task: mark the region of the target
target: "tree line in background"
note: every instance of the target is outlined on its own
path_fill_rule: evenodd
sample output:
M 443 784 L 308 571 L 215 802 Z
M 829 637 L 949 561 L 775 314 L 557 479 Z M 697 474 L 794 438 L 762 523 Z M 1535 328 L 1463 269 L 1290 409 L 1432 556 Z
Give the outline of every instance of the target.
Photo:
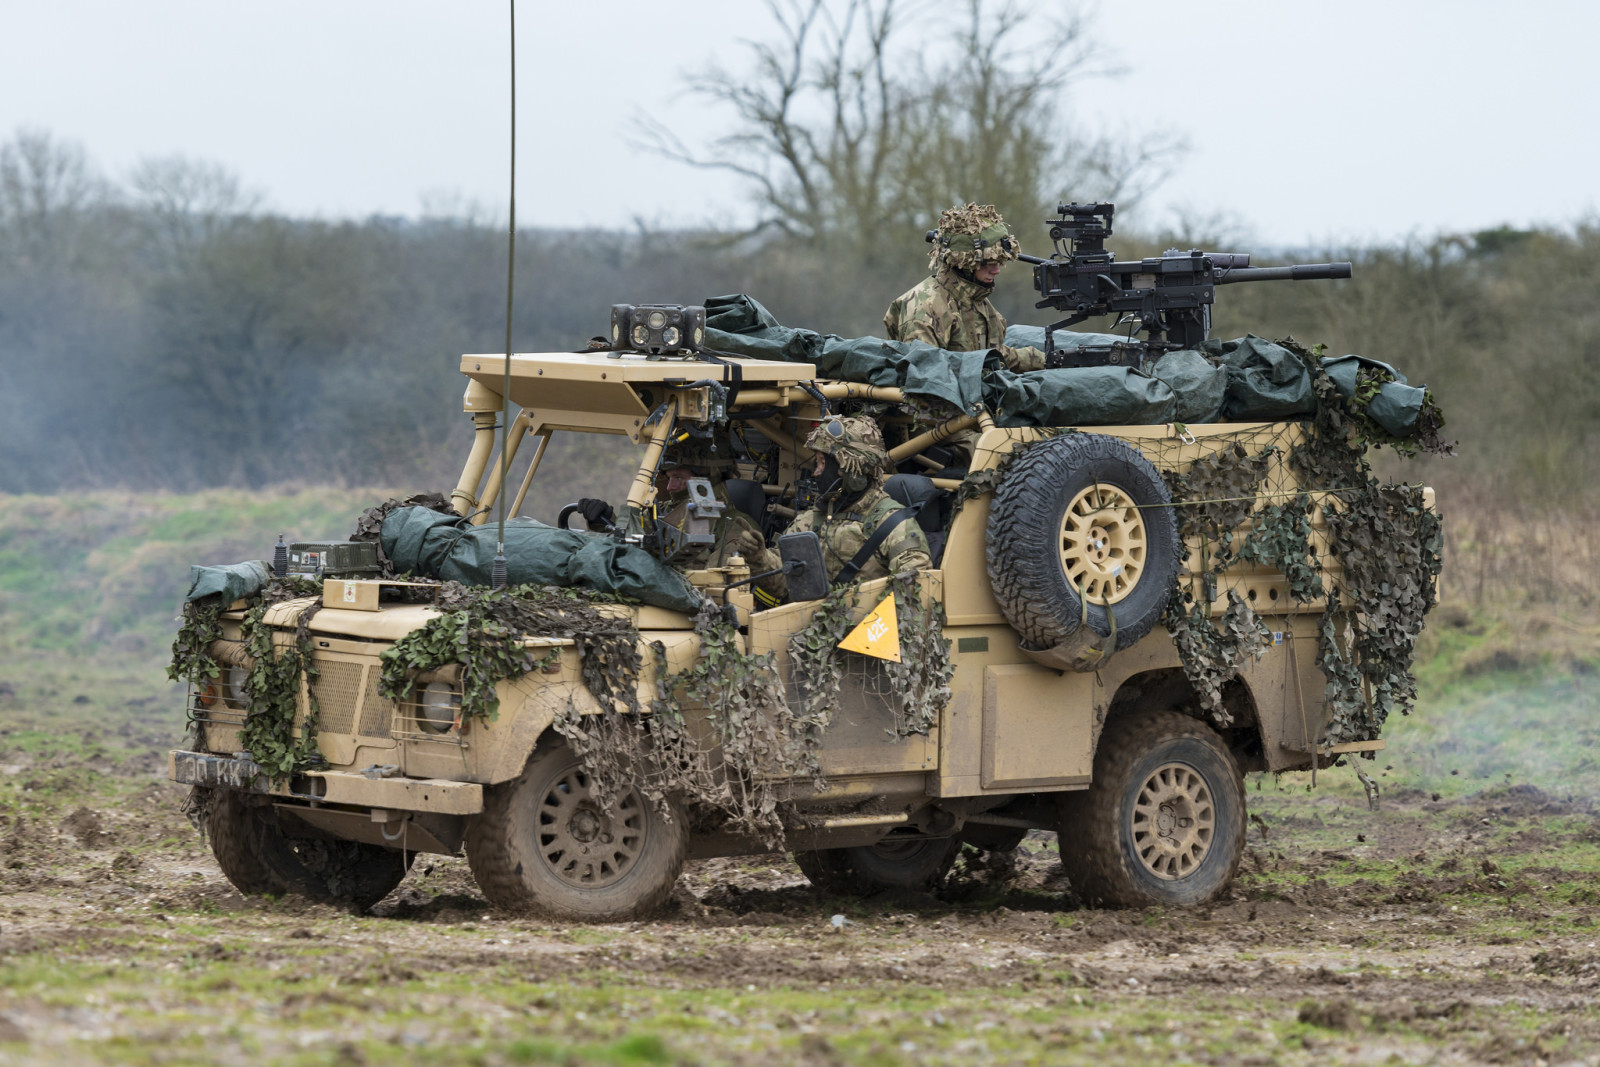
M 0 148 L 0 492 L 51 492 L 88 485 L 164 489 L 302 483 L 446 488 L 453 484 L 471 431 L 460 410 L 459 354 L 502 350 L 506 262 L 504 224 L 473 213 L 342 222 L 294 219 L 264 211 L 227 171 L 183 158 L 148 160 L 117 184 L 100 177 L 82 149 L 39 131 L 20 131 Z M 688 77 L 688 88 L 727 113 L 726 135 L 706 146 L 686 146 L 662 125 L 643 119 L 634 133 L 642 145 L 684 163 L 738 172 L 752 191 L 754 224 L 693 231 L 518 232 L 514 334 L 518 351 L 573 349 L 606 330 L 612 302 L 699 302 L 713 294 L 749 292 L 787 323 L 845 335 L 881 334 L 883 309 L 926 272 L 924 233 L 944 206 L 967 199 L 1000 205 L 1030 253 L 1049 251 L 1042 220 L 1059 199 L 1116 198 L 1123 209 L 1161 178 L 1184 145 L 1163 131 L 1113 137 L 1074 127 L 1063 97 L 1074 79 L 1096 73 L 1097 52 L 1084 20 L 1050 21 L 1017 4 L 972 0 L 944 23 L 899 0 L 772 0 L 774 38 L 751 43 L 749 71 Z M 1354 259 L 1352 282 L 1236 286 L 1221 290 L 1212 336 L 1284 336 L 1385 360 L 1437 393 L 1462 456 L 1407 474 L 1524 499 L 1593 500 L 1600 446 L 1600 231 L 1593 219 L 1564 230 L 1500 230 L 1371 248 L 1299 250 L 1297 257 Z M 1201 226 L 1117 235 L 1111 245 L 1124 258 L 1197 245 L 1225 252 Z M 1033 305 L 1027 267 L 1014 265 L 1002 276 L 995 301 L 1012 322 L 1049 322 Z M 558 451 L 578 487 L 591 467 L 616 463 L 617 449 Z

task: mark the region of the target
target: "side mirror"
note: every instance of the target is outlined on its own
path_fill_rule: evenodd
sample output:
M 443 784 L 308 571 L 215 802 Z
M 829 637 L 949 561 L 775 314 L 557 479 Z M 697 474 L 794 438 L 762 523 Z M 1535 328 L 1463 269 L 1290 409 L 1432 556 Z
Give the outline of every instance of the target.
M 789 600 L 794 601 L 820 600 L 827 596 L 830 584 L 824 560 L 820 539 L 814 531 L 783 534 L 777 540 L 777 546 L 787 577 Z

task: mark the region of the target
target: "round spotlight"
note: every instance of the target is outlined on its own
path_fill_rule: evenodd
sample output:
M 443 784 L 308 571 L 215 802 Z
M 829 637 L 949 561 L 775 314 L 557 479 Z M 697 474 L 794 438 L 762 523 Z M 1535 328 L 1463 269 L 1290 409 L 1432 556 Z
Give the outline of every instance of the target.
M 454 687 L 444 682 L 431 682 L 422 690 L 418 704 L 418 722 L 423 729 L 435 733 L 444 733 L 453 727 L 459 713 L 461 697 Z
M 649 343 L 649 332 L 645 325 L 641 324 L 636 324 L 633 328 L 631 336 L 633 343 L 637 346 L 643 346 Z
M 659 310 L 654 310 L 649 313 L 646 320 L 651 330 L 659 330 L 665 326 L 667 319 L 665 313 Z
M 223 696 L 225 703 L 238 708 L 244 708 L 247 703 L 246 683 L 249 673 L 246 667 L 236 665 L 227 667 L 224 677 Z
M 663 331 L 662 338 L 663 344 L 668 347 L 676 347 L 680 339 L 680 330 L 675 326 L 669 326 Z

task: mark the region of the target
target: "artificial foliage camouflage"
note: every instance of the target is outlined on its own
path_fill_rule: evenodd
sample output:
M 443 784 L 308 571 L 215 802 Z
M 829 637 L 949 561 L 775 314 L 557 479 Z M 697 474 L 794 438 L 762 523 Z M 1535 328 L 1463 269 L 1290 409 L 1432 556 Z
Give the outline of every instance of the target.
M 252 660 L 245 683 L 246 712 L 239 743 L 275 782 L 324 764 L 316 738 L 319 710 L 316 688 L 318 673 L 308 626 L 323 603 L 319 594 L 297 614 L 294 644 L 291 648 L 275 649 L 272 629 L 262 619 L 273 603 L 274 586 L 284 599 L 303 594 L 303 589 L 292 588 L 315 583 L 270 583 L 260 602 L 250 608 L 241 627 L 245 655 Z M 295 735 L 298 698 L 302 676 L 306 684 L 308 706 L 298 739 Z
M 1252 529 L 1237 553 L 1240 560 L 1277 570 L 1285 576 L 1291 601 L 1305 603 L 1321 598 L 1325 592 L 1317 556 L 1310 542 L 1312 504 L 1308 494 L 1300 493 L 1283 503 L 1265 505 L 1251 517 Z
M 993 205 L 968 203 L 942 211 L 935 229 L 935 236 L 929 261 L 930 269 L 943 263 L 970 272 L 985 262 L 1006 262 L 1016 258 L 1021 250 L 1017 239 L 998 210 Z
M 775 848 L 783 846 L 782 804 L 793 780 L 816 776 L 816 730 L 785 703 L 771 654 L 746 654 L 739 632 L 718 606 L 706 601 L 694 622 L 700 645 L 696 663 L 682 672 L 668 673 L 663 646 L 655 644 L 657 692 L 650 714 L 620 713 L 581 714 L 571 706 L 553 724 L 583 762 L 598 801 L 607 808 L 634 789 L 670 818 L 673 800 L 684 802 L 698 826 L 752 836 Z
M 321 763 L 314 736 L 317 713 L 315 686 L 317 672 L 311 652 L 309 623 L 321 605 L 319 584 L 300 578 L 275 579 L 243 602 L 246 614 L 240 632 L 250 665 L 244 687 L 245 715 L 239 743 L 275 782 Z M 218 616 L 233 605 L 215 597 L 184 604 L 182 624 L 173 645 L 168 677 L 199 691 L 217 684 L 223 671 L 210 652 L 214 642 L 223 638 Z M 261 621 L 269 608 L 288 599 L 314 598 L 297 616 L 294 646 L 280 650 L 273 645 L 273 630 Z M 309 718 L 299 738 L 293 736 L 301 675 L 307 678 L 310 699 Z
M 885 666 L 896 700 L 896 715 L 893 727 L 894 739 L 912 735 L 928 735 L 951 698 L 949 683 L 955 670 L 950 654 L 951 642 L 943 636 L 943 608 L 939 603 L 924 604 L 919 575 L 914 570 L 894 575 L 889 587 L 895 598 L 900 652 L 900 662 L 886 662 Z
M 1215 620 L 1210 613 L 1223 572 L 1240 560 L 1276 569 L 1286 576 L 1291 607 L 1327 597 L 1318 629 L 1318 664 L 1325 677 L 1330 722 L 1321 741 L 1332 744 L 1376 738 L 1391 711 L 1409 712 L 1415 700 L 1414 652 L 1426 613 L 1435 605 L 1435 581 L 1442 562 L 1442 528 L 1438 515 L 1426 508 L 1420 487 L 1379 483 L 1364 455 L 1369 448 L 1387 445 L 1408 456 L 1420 451 L 1448 453 L 1451 447 L 1437 435 L 1444 422 L 1429 394 L 1407 396 L 1419 435 L 1400 438 L 1374 416 L 1371 407 L 1382 388 L 1402 383 L 1384 366 L 1352 368 L 1354 391 L 1343 390 L 1324 369 L 1338 364 L 1287 339 L 1276 343 L 1305 365 L 1318 404 L 1306 437 L 1287 456 L 1292 471 L 1327 502 L 1316 506 L 1307 492 L 1266 493 L 1261 483 L 1278 448 L 1271 444 L 1253 453 L 1242 439 L 1184 469 L 1168 467 L 1164 472 L 1178 509 L 1180 532 L 1199 555 L 1195 588 L 1177 587 L 1164 618 L 1203 709 L 1222 726 L 1230 721 L 1221 693 L 1248 656 L 1260 656 L 1267 633 L 1249 605 L 1230 592 L 1228 608 Z M 1327 526 L 1330 551 L 1341 564 L 1337 583 L 1321 572 L 1311 541 L 1311 520 L 1317 506 Z
M 636 629 L 626 613 L 603 613 L 597 606 L 620 603 L 618 598 L 576 589 L 526 585 L 496 590 L 450 582 L 439 586 L 434 603 L 442 613 L 383 652 L 379 694 L 396 701 L 409 700 L 415 675 L 458 664 L 461 670 L 462 720 L 495 719 L 498 709 L 497 683 L 523 675 L 551 661 L 559 654 L 553 651 L 537 657 L 523 642 L 526 637 L 564 638 L 574 641 L 585 685 L 605 707 L 638 712 L 637 683 L 641 662 Z

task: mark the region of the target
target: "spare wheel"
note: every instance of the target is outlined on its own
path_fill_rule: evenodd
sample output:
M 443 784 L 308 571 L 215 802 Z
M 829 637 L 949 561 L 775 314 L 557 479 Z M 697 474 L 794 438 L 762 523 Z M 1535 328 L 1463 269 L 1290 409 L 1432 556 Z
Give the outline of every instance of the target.
M 1170 494 L 1160 474 L 1138 449 L 1118 438 L 1096 434 L 1069 433 L 1032 444 L 1010 467 L 992 498 L 987 529 L 987 566 L 993 593 L 1005 618 L 1022 638 L 1025 648 L 1040 651 L 1066 647 L 1085 622 L 1095 635 L 1107 638 L 1115 627 L 1115 649 L 1127 648 L 1148 633 L 1162 616 L 1177 578 L 1183 556 Z

